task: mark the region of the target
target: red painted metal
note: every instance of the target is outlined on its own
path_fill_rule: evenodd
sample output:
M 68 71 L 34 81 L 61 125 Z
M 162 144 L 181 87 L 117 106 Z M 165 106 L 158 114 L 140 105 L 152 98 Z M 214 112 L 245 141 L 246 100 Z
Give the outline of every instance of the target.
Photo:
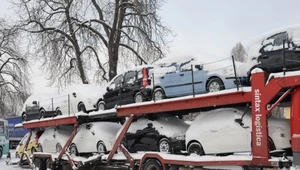
M 77 123 L 77 117 L 75 116 L 67 116 L 69 117 L 64 117 L 58 118 L 58 117 L 51 119 L 46 119 L 44 120 L 42 119 L 38 121 L 26 122 L 23 123 L 23 127 L 28 129 L 37 128 L 42 128 L 55 126 L 64 125 L 73 124 Z
M 65 144 L 62 149 L 60 153 L 59 154 L 58 158 L 56 159 L 60 160 L 63 155 L 67 150 L 67 149 L 70 145 L 72 142 L 74 138 L 77 133 L 78 123 L 75 123 L 74 125 L 74 129 L 70 137 Z M 72 165 L 74 165 L 72 161 L 71 161 L 70 165 L 74 166 Z
M 130 117 L 125 123 L 121 132 L 118 136 L 111 151 L 110 152 L 107 158 L 107 161 L 110 161 L 115 153 L 117 152 L 117 150 L 121 143 L 126 133 L 130 126 L 130 125 L 134 118 L 134 115 L 131 115 Z
M 161 102 L 154 103 L 135 106 L 129 106 L 121 107 L 117 108 L 117 112 L 118 116 L 130 116 L 131 114 L 138 115 L 153 113 L 163 112 L 170 111 L 176 111 L 192 109 L 221 106 L 251 102 L 251 92 L 236 91 L 238 92 L 233 92 L 217 94 L 213 95 L 212 93 L 211 95 L 197 96 L 193 98 L 187 98 L 175 100 L 169 100 L 171 101 L 166 100 Z
M 286 97 L 291 93 L 292 89 L 293 88 L 289 89 L 275 102 L 271 107 L 271 108 L 268 109 L 269 114 L 271 112 L 272 112 L 273 109 L 277 107 L 275 106 L 279 106 L 277 105 Z
M 293 153 L 294 152 L 300 153 L 300 88 L 296 88 L 298 89 L 295 89 L 292 95 L 291 102 L 291 117 L 290 121 L 291 131 L 291 140 Z
M 125 156 L 127 158 L 127 162 L 131 163 L 130 164 L 130 166 L 133 170 L 135 166 L 133 157 L 132 157 L 126 148 L 121 144 L 119 147 L 119 148 Z
M 26 158 L 26 159 L 29 165 L 31 165 L 32 161 L 31 163 L 31 159 L 29 159 L 29 157 L 27 153 L 29 142 L 30 142 L 33 131 L 32 128 L 29 133 L 29 135 L 25 144 L 22 152 L 20 158 L 20 163 L 23 162 L 23 158 L 25 154 Z

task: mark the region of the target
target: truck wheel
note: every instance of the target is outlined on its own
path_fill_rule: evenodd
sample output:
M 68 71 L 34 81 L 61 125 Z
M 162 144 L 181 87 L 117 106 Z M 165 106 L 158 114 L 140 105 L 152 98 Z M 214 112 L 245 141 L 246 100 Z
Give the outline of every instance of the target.
M 3 150 L 1 146 L 0 148 L 0 159 L 1 159 L 3 155 Z
M 136 93 L 135 98 L 134 96 L 135 103 L 140 103 L 145 101 L 145 99 L 142 93 L 141 92 L 137 92 L 139 93 Z
M 163 170 L 161 163 L 157 160 L 155 159 L 149 159 L 149 160 L 144 163 L 146 164 L 143 164 L 142 170 Z

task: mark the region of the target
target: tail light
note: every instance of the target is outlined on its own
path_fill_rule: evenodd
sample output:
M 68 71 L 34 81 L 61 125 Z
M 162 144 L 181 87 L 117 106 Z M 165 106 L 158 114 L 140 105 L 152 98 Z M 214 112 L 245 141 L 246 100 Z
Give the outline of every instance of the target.
M 146 67 L 145 69 L 144 67 L 142 72 L 143 74 L 143 87 L 145 88 L 148 84 L 148 75 Z

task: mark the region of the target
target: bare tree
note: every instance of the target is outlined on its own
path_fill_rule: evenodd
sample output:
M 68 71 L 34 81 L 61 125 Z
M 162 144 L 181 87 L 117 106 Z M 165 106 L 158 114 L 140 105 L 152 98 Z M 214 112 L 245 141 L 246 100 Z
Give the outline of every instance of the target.
M 2 116 L 7 115 L 16 114 L 17 110 L 22 106 L 24 100 L 27 96 L 28 79 L 27 68 L 27 62 L 25 56 L 19 52 L 20 48 L 19 41 L 20 40 L 19 33 L 17 27 L 9 27 L 3 19 L 0 22 L 0 113 Z
M 233 55 L 235 60 L 238 61 L 242 62 L 246 62 L 247 56 L 246 50 L 245 49 L 241 42 L 239 42 L 232 48 L 231 53 L 231 55 Z

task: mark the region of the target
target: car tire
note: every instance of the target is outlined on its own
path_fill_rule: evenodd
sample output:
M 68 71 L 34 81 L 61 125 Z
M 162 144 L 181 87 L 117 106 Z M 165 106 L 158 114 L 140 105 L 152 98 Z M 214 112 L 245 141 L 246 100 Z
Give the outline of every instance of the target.
M 31 149 L 31 154 L 32 154 L 36 152 L 38 151 L 33 147 Z
M 72 144 L 70 147 L 70 155 L 74 155 L 77 156 L 79 155 L 78 152 L 77 148 L 75 144 Z
M 170 142 L 167 138 L 163 138 L 159 141 L 158 146 L 158 151 L 164 153 L 169 153 L 171 149 Z
M 163 170 L 162 164 L 157 160 L 155 159 L 150 159 L 146 161 L 142 166 L 142 170 Z
M 106 106 L 104 102 L 103 101 L 99 101 L 101 102 L 98 102 L 97 107 L 98 111 L 101 110 L 105 110 L 106 108 Z
M 45 115 L 46 111 L 42 108 L 41 110 L 40 108 L 39 115 L 39 119 L 43 119 Z
M 27 117 L 28 118 L 26 113 L 23 113 L 22 116 L 22 121 L 27 121 Z
M 201 156 L 204 155 L 204 151 L 203 148 L 200 143 L 196 142 L 192 142 L 188 147 L 188 154 L 192 154 L 193 153 Z
M 41 144 L 38 144 L 38 150 L 39 152 L 43 152 L 43 148 Z
M 78 106 L 78 112 L 83 111 L 84 113 L 88 113 L 87 112 L 85 105 L 83 103 L 79 103 Z
M 153 93 L 153 100 L 156 101 L 162 100 L 166 98 L 164 90 L 161 88 L 156 88 Z
M 144 96 L 141 92 L 137 92 L 134 98 L 135 103 L 141 103 L 145 101 L 145 97 Z
M 206 91 L 209 92 L 215 92 L 220 91 L 225 89 L 225 88 L 224 84 L 220 78 L 213 78 L 209 80 L 206 86 Z
M 61 108 L 57 108 L 55 112 L 55 116 L 63 115 L 62 114 L 62 113 L 60 109 Z
M 101 155 L 105 154 L 107 152 L 105 144 L 101 141 L 99 141 L 97 145 L 97 153 Z
M 2 158 L 3 154 L 3 149 L 4 148 L 0 147 L 0 160 Z

